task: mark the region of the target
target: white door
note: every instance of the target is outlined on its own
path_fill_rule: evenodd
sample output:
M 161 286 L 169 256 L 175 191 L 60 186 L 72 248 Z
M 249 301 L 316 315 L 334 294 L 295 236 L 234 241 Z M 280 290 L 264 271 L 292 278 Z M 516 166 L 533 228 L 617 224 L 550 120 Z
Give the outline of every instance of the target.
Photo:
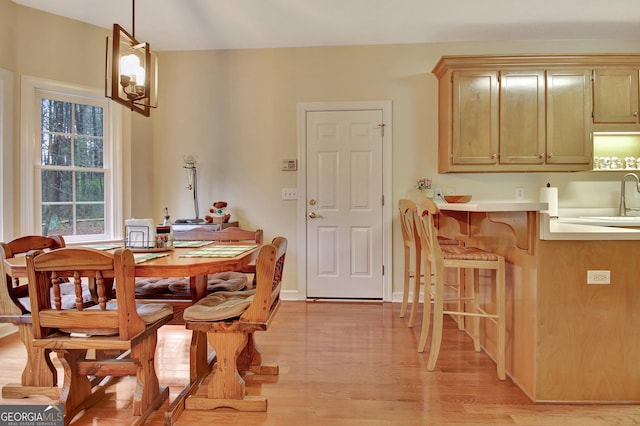
M 381 110 L 357 110 L 353 111 L 308 111 L 306 117 L 306 184 L 307 298 L 336 298 L 383 299 L 383 211 L 382 206 L 383 184 L 382 176 L 383 166 L 383 118 Z

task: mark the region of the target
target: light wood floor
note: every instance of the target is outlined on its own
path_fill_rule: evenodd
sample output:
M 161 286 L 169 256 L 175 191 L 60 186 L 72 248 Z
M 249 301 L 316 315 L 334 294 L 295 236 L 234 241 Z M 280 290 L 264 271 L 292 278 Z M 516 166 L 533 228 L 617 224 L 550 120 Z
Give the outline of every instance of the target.
M 206 412 L 185 412 L 179 420 L 180 425 L 208 425 L 215 424 L 296 426 L 305 425 L 547 425 L 607 425 L 640 425 L 640 406 L 606 405 L 533 405 L 511 380 L 502 382 L 497 379 L 494 364 L 485 354 L 473 352 L 471 340 L 456 329 L 452 319 L 447 321 L 440 358 L 435 372 L 426 371 L 427 354 L 418 354 L 416 349 L 420 333 L 420 325 L 412 329 L 407 328 L 405 319 L 399 318 L 399 304 L 373 303 L 283 302 L 272 328 L 266 333 L 256 333 L 265 361 L 277 361 L 281 373 L 276 381 L 247 380 L 248 393 L 268 396 L 268 413 L 239 413 L 227 408 Z M 160 333 L 157 359 L 161 384 L 170 386 L 171 399 L 176 397 L 188 380 L 188 354 L 189 334 L 182 326 L 164 326 Z M 72 425 L 126 425 L 130 417 L 130 399 L 134 379 L 125 378 L 112 386 L 103 402 L 76 417 Z M 15 334 L 0 340 L 0 384 L 19 381 L 24 352 Z M 3 404 L 23 403 L 36 404 L 52 402 L 44 398 L 29 398 L 22 400 L 1 400 Z M 146 424 L 161 426 L 167 403 Z

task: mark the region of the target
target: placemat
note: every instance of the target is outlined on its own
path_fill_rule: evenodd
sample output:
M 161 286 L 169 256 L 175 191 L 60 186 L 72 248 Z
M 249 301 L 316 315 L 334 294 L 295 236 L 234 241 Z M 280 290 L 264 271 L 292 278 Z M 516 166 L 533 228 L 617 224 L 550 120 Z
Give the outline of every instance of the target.
M 196 248 L 211 244 L 214 241 L 200 241 L 202 240 L 190 241 L 183 240 L 175 241 L 174 239 L 174 247 L 177 248 Z
M 150 260 L 162 257 L 167 256 L 170 254 L 168 253 L 134 253 L 135 264 L 136 263 L 137 264 Z
M 91 245 L 83 245 L 82 247 L 92 248 L 94 249 L 106 251 L 106 250 L 110 250 L 120 248 L 122 247 L 122 244 L 93 244 Z
M 191 251 L 185 254 L 180 255 L 180 257 L 220 257 L 224 258 L 237 256 L 245 252 L 253 249 L 257 247 L 257 245 L 212 245 L 214 246 L 205 247 L 197 250 Z

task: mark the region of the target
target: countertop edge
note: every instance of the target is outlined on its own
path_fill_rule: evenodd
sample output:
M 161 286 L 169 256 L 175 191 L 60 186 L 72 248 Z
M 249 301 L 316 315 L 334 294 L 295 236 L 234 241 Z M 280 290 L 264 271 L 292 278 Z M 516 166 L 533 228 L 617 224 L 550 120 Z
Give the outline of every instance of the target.
M 547 213 L 542 213 L 540 216 L 540 239 L 545 240 L 640 240 L 640 230 L 620 227 L 592 225 L 586 224 L 568 223 L 551 219 Z
M 512 201 L 480 201 L 472 203 L 436 203 L 439 209 L 445 211 L 481 212 L 505 212 L 528 211 L 540 211 L 548 209 L 548 203 L 544 202 Z

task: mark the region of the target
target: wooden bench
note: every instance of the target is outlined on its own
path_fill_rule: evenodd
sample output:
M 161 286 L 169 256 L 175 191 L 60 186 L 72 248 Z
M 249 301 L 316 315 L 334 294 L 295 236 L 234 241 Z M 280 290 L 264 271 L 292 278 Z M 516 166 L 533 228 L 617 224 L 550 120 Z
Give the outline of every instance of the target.
M 228 407 L 243 411 L 267 411 L 267 402 L 264 396 L 250 396 L 246 394 L 245 383 L 239 372 L 249 372 L 262 375 L 278 375 L 278 366 L 263 363 L 261 354 L 254 341 L 254 332 L 268 329 L 279 307 L 281 282 L 287 244 L 287 239 L 278 236 L 272 243 L 261 247 L 256 263 L 256 288 L 248 291 L 211 294 L 185 310 L 184 317 L 187 329 L 193 330 L 191 346 L 191 382 L 167 410 L 164 424 L 173 424 L 184 410 L 208 410 L 220 407 Z M 207 342 L 216 353 L 216 359 L 211 363 L 207 358 Z

